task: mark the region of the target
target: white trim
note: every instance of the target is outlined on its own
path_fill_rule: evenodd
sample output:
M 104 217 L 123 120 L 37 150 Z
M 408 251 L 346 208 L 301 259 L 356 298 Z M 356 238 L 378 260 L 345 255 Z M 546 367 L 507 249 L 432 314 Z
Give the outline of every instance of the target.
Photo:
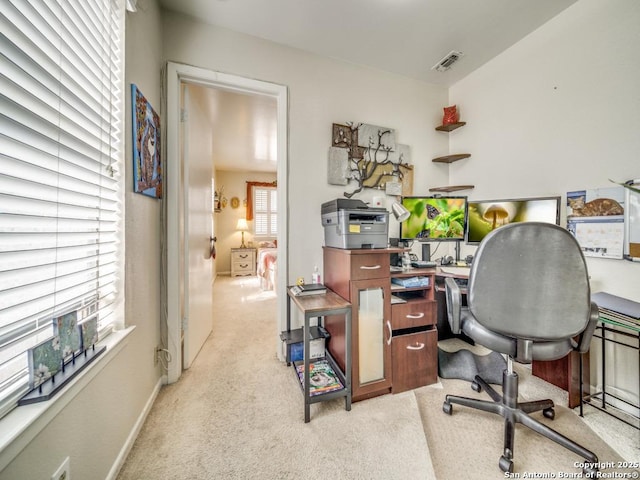
M 60 391 L 55 397 L 48 401 L 17 407 L 0 420 L 0 472 L 39 434 L 118 354 L 128 344 L 129 336 L 136 327 L 129 327 L 125 329 L 112 332 L 100 345 L 104 345 L 108 348 L 103 354 L 84 370 L 67 386 Z
M 288 92 L 287 86 L 237 76 L 172 62 L 167 62 L 167 116 L 166 120 L 167 132 L 166 158 L 172 160 L 166 162 L 166 190 L 167 212 L 166 226 L 167 250 L 167 315 L 168 349 L 173 360 L 169 364 L 167 374 L 168 382 L 172 383 L 178 380 L 182 372 L 181 353 L 183 285 L 181 289 L 181 275 L 186 275 L 181 270 L 181 256 L 180 247 L 183 233 L 180 229 L 181 222 L 180 165 L 179 137 L 180 107 L 180 84 L 186 83 L 238 92 L 265 95 L 275 98 L 277 103 L 277 172 L 279 213 L 278 218 L 278 268 L 277 291 L 281 292 L 278 296 L 278 320 L 274 339 L 276 352 L 280 355 L 279 334 L 285 328 L 286 318 L 286 288 L 288 276 Z
M 159 393 L 161 388 L 164 383 L 162 377 L 157 383 L 132 429 L 114 462 L 105 480 L 115 480 L 118 474 L 125 462 L 134 444 Z

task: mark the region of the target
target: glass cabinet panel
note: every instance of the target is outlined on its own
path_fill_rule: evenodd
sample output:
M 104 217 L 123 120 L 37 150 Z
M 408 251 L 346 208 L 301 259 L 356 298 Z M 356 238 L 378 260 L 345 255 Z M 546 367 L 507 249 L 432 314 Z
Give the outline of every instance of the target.
M 385 351 L 384 330 L 384 289 L 380 287 L 362 289 L 358 291 L 358 328 L 359 382 L 363 384 L 384 379 L 385 373 L 384 355 Z

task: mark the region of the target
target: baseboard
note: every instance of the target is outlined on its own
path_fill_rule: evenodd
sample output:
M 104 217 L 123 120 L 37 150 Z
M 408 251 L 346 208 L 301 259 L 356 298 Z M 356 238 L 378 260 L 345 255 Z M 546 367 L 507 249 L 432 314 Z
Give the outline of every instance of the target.
M 162 377 L 158 381 L 145 405 L 145 406 L 133 427 L 105 480 L 115 480 L 127 457 L 156 399 L 163 384 L 165 384 L 166 377 Z

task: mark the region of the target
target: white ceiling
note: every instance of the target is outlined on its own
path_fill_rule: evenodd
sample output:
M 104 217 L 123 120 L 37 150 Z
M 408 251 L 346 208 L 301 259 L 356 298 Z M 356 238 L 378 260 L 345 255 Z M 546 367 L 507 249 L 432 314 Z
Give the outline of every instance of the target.
M 314 53 L 444 86 L 450 86 L 501 53 L 578 0 L 160 0 L 162 7 L 196 18 L 201 21 Z M 239 139 L 247 151 L 240 153 L 241 146 L 235 147 L 235 154 L 217 151 L 216 167 L 222 169 L 244 169 L 239 157 L 252 154 L 251 139 Z M 445 73 L 430 69 L 453 49 L 465 55 Z M 226 92 L 230 97 L 217 108 L 234 108 L 233 100 L 241 101 L 246 112 L 253 110 L 250 100 L 260 100 L 254 97 L 243 99 L 237 94 Z M 227 123 L 231 123 L 230 114 L 216 115 Z M 270 119 L 265 118 L 250 123 L 261 125 L 268 123 Z M 221 101 L 221 96 L 217 95 L 211 101 L 212 106 Z M 264 113 L 263 104 L 254 108 Z M 257 135 L 246 130 L 246 135 Z M 231 161 L 226 167 L 222 163 Z

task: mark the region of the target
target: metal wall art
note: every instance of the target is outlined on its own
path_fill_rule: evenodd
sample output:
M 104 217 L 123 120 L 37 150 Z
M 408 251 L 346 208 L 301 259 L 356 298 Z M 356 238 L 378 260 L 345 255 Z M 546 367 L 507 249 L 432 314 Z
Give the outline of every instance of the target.
M 350 192 L 345 191 L 344 196 L 349 198 L 367 188 L 383 190 L 390 195 L 412 195 L 413 167 L 410 162 L 410 146 L 396 143 L 396 135 L 393 129 L 360 123 L 348 122 L 344 124 L 332 124 L 332 145 L 329 150 L 328 161 L 328 183 L 334 185 L 348 185 L 351 181 L 357 184 L 356 189 Z

